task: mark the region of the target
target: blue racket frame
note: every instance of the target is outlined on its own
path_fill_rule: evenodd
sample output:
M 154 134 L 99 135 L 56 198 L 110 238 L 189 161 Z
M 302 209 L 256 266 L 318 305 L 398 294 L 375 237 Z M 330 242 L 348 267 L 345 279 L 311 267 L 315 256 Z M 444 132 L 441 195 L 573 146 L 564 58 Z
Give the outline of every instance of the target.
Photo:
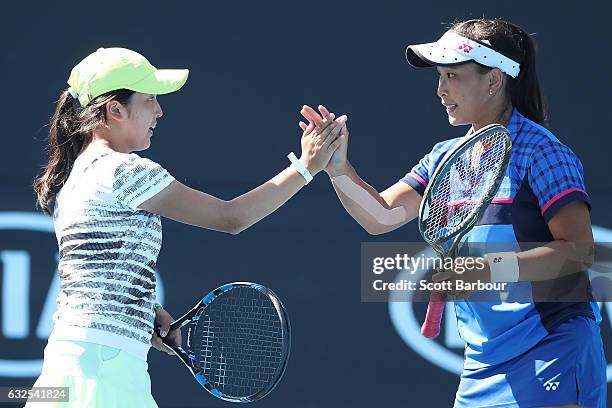
M 165 345 L 172 349 L 189 370 L 201 386 L 216 397 L 230 402 L 247 403 L 261 399 L 270 393 L 278 383 L 285 371 L 290 351 L 291 338 L 288 315 L 284 306 L 274 292 L 262 285 L 249 282 L 236 282 L 223 285 L 215 289 L 203 297 L 193 308 L 171 324 L 170 330 L 180 329 L 188 324 L 187 344 L 188 349 L 172 344 L 166 338 L 162 339 Z M 269 383 L 267 387 L 252 395 L 240 397 L 235 397 L 226 395 L 215 387 L 201 372 L 195 353 L 191 349 L 191 332 L 196 326 L 204 310 L 218 297 L 227 292 L 240 287 L 249 287 L 265 294 L 272 302 L 278 314 L 281 325 L 282 335 L 282 352 L 281 363 L 276 371 L 274 380 Z M 159 329 L 155 328 L 156 332 L 159 336 Z

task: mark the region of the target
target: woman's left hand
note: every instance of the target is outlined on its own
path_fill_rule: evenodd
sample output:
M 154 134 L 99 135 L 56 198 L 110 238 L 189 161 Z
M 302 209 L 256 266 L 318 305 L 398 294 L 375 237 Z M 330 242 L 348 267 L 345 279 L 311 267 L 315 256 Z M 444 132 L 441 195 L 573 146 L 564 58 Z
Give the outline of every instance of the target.
M 162 338 L 165 338 L 171 342 L 175 346 L 180 347 L 182 343 L 181 330 L 174 330 L 170 332 L 170 326 L 175 320 L 167 311 L 162 308 L 157 310 L 155 313 L 155 319 L 154 328 L 156 329 L 153 334 L 151 341 L 153 347 L 158 350 L 169 354 L 174 355 L 173 350 L 163 343 Z M 157 335 L 157 330 L 159 330 L 162 337 Z
M 340 136 L 342 141 L 340 145 L 333 154 L 325 169 L 329 176 L 332 177 L 346 173 L 349 132 L 345 121 L 340 132 Z M 307 119 L 309 123 L 300 122 L 299 125 L 304 132 L 319 124 L 324 120 L 334 120 L 333 114 L 328 111 L 323 105 L 318 105 L 319 112 L 316 111 L 308 105 L 304 105 L 300 113 Z

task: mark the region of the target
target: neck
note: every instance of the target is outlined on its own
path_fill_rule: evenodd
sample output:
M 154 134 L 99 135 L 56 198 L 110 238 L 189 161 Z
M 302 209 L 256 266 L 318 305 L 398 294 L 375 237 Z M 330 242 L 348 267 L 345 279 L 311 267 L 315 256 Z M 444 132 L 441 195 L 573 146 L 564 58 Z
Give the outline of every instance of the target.
M 504 103 L 503 105 L 493 110 L 489 116 L 478 123 L 473 123 L 472 125 L 475 131 L 477 131 L 483 127 L 494 123 L 502 125 L 506 127 L 508 126 L 510 119 L 512 115 L 513 107 L 511 103 Z
M 88 145 L 100 147 L 120 152 L 122 151 L 122 146 L 118 143 L 114 142 L 109 132 L 104 131 L 107 129 L 101 129 L 95 130 L 92 133 L 91 141 Z

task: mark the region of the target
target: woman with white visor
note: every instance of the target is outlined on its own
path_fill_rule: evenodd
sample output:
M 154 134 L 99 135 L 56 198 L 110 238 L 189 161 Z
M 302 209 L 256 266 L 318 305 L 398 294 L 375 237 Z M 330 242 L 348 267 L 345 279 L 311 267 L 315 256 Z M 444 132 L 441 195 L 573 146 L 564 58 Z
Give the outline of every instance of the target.
M 459 331 L 466 344 L 464 368 L 454 403 L 454 407 L 606 407 L 606 364 L 598 324 L 601 318 L 597 304 L 593 302 L 589 289 L 585 290 L 584 301 L 535 301 L 516 293 L 529 293 L 583 276 L 585 266 L 592 262 L 592 233 L 589 213 L 590 199 L 584 184 L 582 164 L 573 152 L 545 127 L 546 113 L 536 72 L 535 45 L 529 34 L 515 24 L 501 20 L 478 19 L 455 23 L 437 42 L 408 46 L 407 61 L 415 67 L 435 67 L 439 74 L 437 93 L 452 125 L 470 125 L 469 134 L 489 124 L 498 123 L 507 127 L 511 134 L 513 149 L 508 170 L 497 195 L 465 239 L 471 242 L 494 242 L 508 245 L 501 264 L 492 265 L 486 262 L 484 269 L 469 278 L 489 282 L 507 282 L 512 285 L 507 298 L 500 297 L 499 301 L 470 301 L 470 295 L 455 304 Z M 326 170 L 341 202 L 350 215 L 371 234 L 382 234 L 396 229 L 417 217 L 424 190 L 441 160 L 460 138 L 439 142 L 398 182 L 381 192 L 366 183 L 347 160 L 348 132 L 345 124 L 341 132 L 342 145 L 334 154 Z M 319 105 L 319 113 L 306 105 L 301 112 L 309 122 L 299 124 L 304 129 L 332 116 L 325 107 Z M 453 272 L 440 272 L 433 279 L 452 281 L 460 276 Z M 543 243 L 531 249 L 516 251 L 525 242 Z M 585 262 L 570 262 L 580 258 Z

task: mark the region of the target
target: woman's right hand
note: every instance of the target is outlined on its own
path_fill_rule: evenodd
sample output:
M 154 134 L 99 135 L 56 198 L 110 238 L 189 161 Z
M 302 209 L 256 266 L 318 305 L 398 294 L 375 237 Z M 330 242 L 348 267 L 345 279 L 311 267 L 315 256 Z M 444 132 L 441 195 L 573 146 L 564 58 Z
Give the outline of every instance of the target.
M 346 123 L 346 119 L 344 119 L 339 138 L 341 142 L 340 146 L 334 152 L 325 170 L 331 178 L 345 173 L 347 165 L 348 141 L 349 132 Z M 309 121 L 308 126 L 303 122 L 300 122 L 300 127 L 305 131 L 309 126 L 321 124 L 324 121 L 334 120 L 334 114 L 329 112 L 323 105 L 318 105 L 319 113 L 309 106 L 305 105 L 304 106 L 300 113 Z M 340 119 L 339 117 L 336 122 Z
M 302 153 L 299 160 L 309 171 L 313 176 L 325 168 L 328 164 L 332 156 L 341 144 L 343 140 L 339 137 L 343 127 L 347 119 L 346 115 L 335 119 L 332 114 L 323 119 L 316 125 L 312 122 L 303 128 L 304 130 L 301 141 Z

